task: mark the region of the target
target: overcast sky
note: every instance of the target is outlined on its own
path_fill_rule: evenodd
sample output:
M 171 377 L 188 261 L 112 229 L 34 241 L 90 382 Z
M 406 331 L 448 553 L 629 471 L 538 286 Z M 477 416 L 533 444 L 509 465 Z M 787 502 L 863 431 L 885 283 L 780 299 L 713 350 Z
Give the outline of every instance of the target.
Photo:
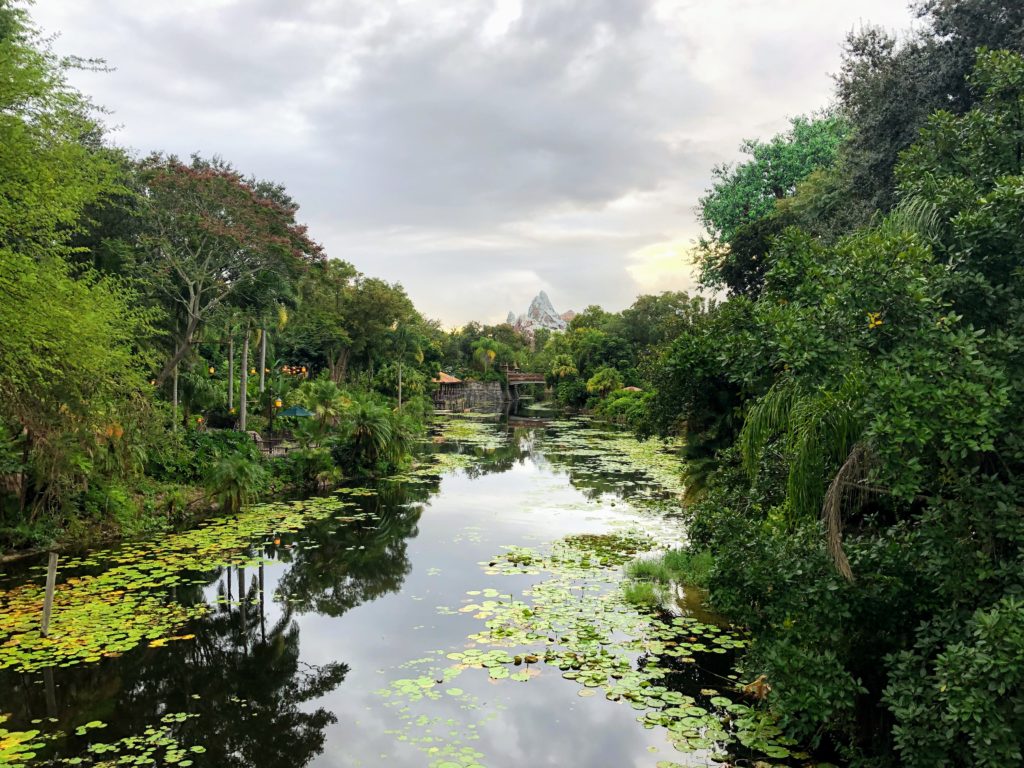
M 301 205 L 300 217 L 332 256 L 346 259 L 368 274 L 402 282 L 420 310 L 452 327 L 472 319 L 494 322 L 523 311 L 536 292 L 545 288 L 559 312 L 596 303 L 617 311 L 645 292 L 694 287 L 687 253 L 699 232 L 693 210 L 715 164 L 736 159 L 741 138 L 770 136 L 786 126 L 786 119 L 827 105 L 844 35 L 865 22 L 901 30 L 911 23 L 903 0 L 389 0 L 40 0 L 31 11 L 46 32 L 59 32 L 57 51 L 106 59 L 113 73 L 76 73 L 75 83 L 110 110 L 115 142 L 135 150 L 222 155 L 241 171 L 282 182 Z

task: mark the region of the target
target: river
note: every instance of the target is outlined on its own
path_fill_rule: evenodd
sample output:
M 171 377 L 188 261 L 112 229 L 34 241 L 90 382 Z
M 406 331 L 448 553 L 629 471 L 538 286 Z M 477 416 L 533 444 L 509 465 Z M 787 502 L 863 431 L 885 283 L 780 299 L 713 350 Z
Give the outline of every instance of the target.
M 303 501 L 258 505 L 234 519 L 64 560 L 50 638 L 37 633 L 43 566 L 6 575 L 0 585 L 0 721 L 0 765 L 147 765 L 267 767 L 377 766 L 455 768 L 564 766 L 660 768 L 681 765 L 716 765 L 743 741 L 765 759 L 784 759 L 790 752 L 741 700 L 731 662 L 744 639 L 684 599 L 656 618 L 621 601 L 621 564 L 640 552 L 677 543 L 684 534 L 676 514 L 681 486 L 671 446 L 643 442 L 581 419 L 504 421 L 444 415 L 415 467 L 402 477 Z

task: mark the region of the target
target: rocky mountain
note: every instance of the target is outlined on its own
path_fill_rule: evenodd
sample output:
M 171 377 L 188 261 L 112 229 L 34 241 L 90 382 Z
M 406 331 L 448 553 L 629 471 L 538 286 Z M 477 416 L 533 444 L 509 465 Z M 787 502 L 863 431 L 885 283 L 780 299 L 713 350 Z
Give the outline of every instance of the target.
M 568 312 L 563 315 L 557 313 L 545 291 L 542 290 L 532 301 L 526 313 L 516 317 L 513 312 L 509 312 L 507 322 L 512 325 L 520 332 L 532 332 L 537 329 L 542 328 L 554 331 L 562 331 L 568 326 L 564 315 L 575 314 Z

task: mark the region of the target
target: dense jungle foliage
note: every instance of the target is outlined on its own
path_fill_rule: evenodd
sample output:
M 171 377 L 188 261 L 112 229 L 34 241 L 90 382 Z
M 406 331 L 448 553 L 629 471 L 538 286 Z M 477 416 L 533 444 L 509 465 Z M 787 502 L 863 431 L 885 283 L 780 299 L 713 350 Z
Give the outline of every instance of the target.
M 297 206 L 280 185 L 244 176 L 220 158 L 134 157 L 108 144 L 96 109 L 66 82 L 67 62 L 52 55 L 19 6 L 0 0 L 0 395 L 0 544 L 20 546 L 108 530 L 135 532 L 172 523 L 210 493 L 229 509 L 268 489 L 316 487 L 348 475 L 388 473 L 401 464 L 429 412 L 430 379 L 440 369 L 462 378 L 502 381 L 506 366 L 543 373 L 555 400 L 651 436 L 682 435 L 689 547 L 645 576 L 658 583 L 689 577 L 707 585 L 712 605 L 751 632 L 752 646 L 743 663 L 748 679 L 763 679 L 764 703 L 795 738 L 831 750 L 854 766 L 1019 766 L 1024 740 L 1024 271 L 1024 4 L 1002 0 L 918 0 L 919 27 L 897 39 L 870 26 L 848 37 L 833 104 L 766 140 L 745 141 L 743 162 L 717 167 L 697 213 L 706 230 L 696 256 L 709 299 L 676 293 L 640 297 L 621 313 L 588 306 L 560 333 L 520 334 L 506 324 L 444 331 L 418 314 L 401 287 L 365 276 L 346 262 L 329 259 L 296 219 Z M 286 429 L 299 449 L 268 461 L 245 431 L 268 435 Z M 295 405 L 312 416 L 280 416 Z
M 245 176 L 221 158 L 135 157 L 108 142 L 101 112 L 67 82 L 69 68 L 94 64 L 57 58 L 19 3 L 2 1 L 0 7 L 0 315 L 5 328 L 0 355 L 0 549 L 159 529 L 217 501 L 228 510 L 265 491 L 313 488 L 346 476 L 389 473 L 402 463 L 431 410 L 425 392 L 439 360 L 441 331 L 418 313 L 401 286 L 363 275 L 347 262 L 329 259 L 297 219 L 298 206 L 278 184 Z M 296 450 L 270 460 L 247 431 L 266 441 L 285 433 Z

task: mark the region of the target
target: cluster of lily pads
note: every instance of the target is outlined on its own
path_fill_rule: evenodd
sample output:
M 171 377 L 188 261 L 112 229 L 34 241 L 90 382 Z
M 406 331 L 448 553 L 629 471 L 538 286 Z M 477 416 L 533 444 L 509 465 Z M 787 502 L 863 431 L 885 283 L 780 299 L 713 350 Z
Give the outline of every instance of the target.
M 492 415 L 470 414 L 450 414 L 441 423 L 435 440 L 439 443 L 456 443 L 464 446 L 486 450 L 493 450 L 504 446 L 507 442 L 507 436 L 496 430 Z
M 685 490 L 678 453 L 683 444 L 677 439 L 639 441 L 626 432 L 592 426 L 588 420 L 581 418 L 570 421 L 548 423 L 549 431 L 544 441 L 555 456 L 562 455 L 572 460 L 585 459 L 585 465 L 574 464 L 574 474 L 602 479 L 609 475 L 628 476 L 643 475 L 651 482 L 649 488 L 637 488 L 633 494 L 635 498 L 650 498 L 681 495 Z
M 24 731 L 14 731 L 4 728 L 3 725 L 11 715 L 0 713 L 0 766 L 7 766 L 11 768 L 24 768 L 36 756 L 37 751 L 44 748 L 48 739 L 53 737 L 42 735 L 40 729 L 32 729 Z
M 70 757 L 55 757 L 45 761 L 48 766 L 82 766 L 83 768 L 120 765 L 167 766 L 171 768 L 187 768 L 193 764 L 192 757 L 206 752 L 206 748 L 200 745 L 184 746 L 174 735 L 175 726 L 198 715 L 182 712 L 164 714 L 159 723 L 149 726 L 139 735 L 128 736 L 112 742 L 95 741 L 94 734 L 107 727 L 103 721 L 90 721 L 74 728 L 74 736 L 88 739 L 88 745 L 80 754 Z M 45 733 L 39 729 L 24 731 L 8 731 L 1 726 L 10 716 L 0 713 L 0 766 L 7 768 L 27 768 L 40 763 L 39 751 L 66 736 L 60 729 Z M 35 720 L 32 724 L 43 724 L 42 720 Z
M 515 547 L 482 564 L 491 575 L 550 574 L 550 578 L 530 586 L 519 597 L 495 588 L 471 591 L 460 610 L 484 621 L 484 627 L 469 636 L 470 647 L 445 654 L 455 666 L 426 668 L 419 677 L 398 679 L 385 692 L 405 704 L 464 693 L 449 686 L 464 670 L 484 669 L 490 681 L 527 682 L 539 673 L 536 666 L 556 667 L 564 678 L 578 684 L 580 697 L 602 694 L 610 701 L 626 703 L 638 712 L 638 721 L 646 728 L 663 728 L 670 743 L 680 752 L 702 754 L 707 761 L 725 761 L 736 744 L 769 759 L 806 758 L 784 735 L 768 714 L 739 700 L 742 689 L 735 675 L 721 678 L 721 687 L 701 689 L 699 697 L 675 690 L 667 682 L 686 665 L 700 665 L 702 659 L 744 647 L 747 642 L 740 632 L 705 623 L 688 616 L 672 616 L 640 610 L 624 601 L 617 586 L 621 578 L 621 565 L 640 552 L 658 546 L 658 541 L 636 530 L 572 536 L 555 543 L 547 552 Z
M 61 571 L 76 574 L 58 581 L 48 637 L 42 636 L 40 623 L 44 596 L 43 578 L 0 592 L 0 667 L 27 671 L 99 661 L 102 657 L 115 657 L 146 642 L 156 647 L 174 640 L 189 640 L 193 635 L 175 632 L 189 621 L 207 613 L 207 604 L 184 605 L 170 597 L 173 586 L 207 583 L 209 571 L 231 565 L 246 567 L 275 562 L 245 554 L 253 540 L 300 530 L 310 522 L 332 516 L 349 503 L 333 497 L 300 502 L 263 504 L 250 507 L 237 516 L 215 519 L 195 529 L 63 561 Z

